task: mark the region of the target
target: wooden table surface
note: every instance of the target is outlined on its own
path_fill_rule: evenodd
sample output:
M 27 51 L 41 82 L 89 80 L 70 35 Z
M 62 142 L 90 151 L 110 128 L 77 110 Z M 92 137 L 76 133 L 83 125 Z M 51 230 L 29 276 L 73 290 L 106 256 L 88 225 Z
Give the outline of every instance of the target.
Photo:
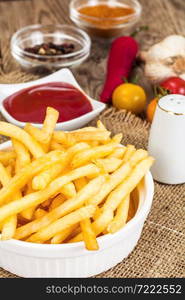
M 21 1 L 17 0 L 13 1 L 5 0 L 4 1 L 0 0 L 0 73 L 7 73 L 19 69 L 19 67 L 11 57 L 9 49 L 11 35 L 17 30 L 24 26 L 36 23 L 47 24 L 54 23 L 72 23 L 69 17 L 68 8 L 69 0 L 27 0 Z M 185 34 L 185 0 L 139 0 L 143 6 L 143 13 L 140 24 L 149 25 L 149 32 L 141 33 L 138 37 L 141 49 L 147 49 L 149 46 L 170 34 Z M 94 98 L 98 98 L 103 82 L 105 74 L 106 59 L 109 47 L 109 44 L 99 40 L 100 41 L 93 41 L 91 54 L 88 60 L 75 70 L 73 71 L 82 87 Z M 151 88 L 149 83 L 143 77 L 142 69 L 141 68 L 137 71 L 140 75 L 140 83 L 144 85 L 149 95 L 151 94 Z

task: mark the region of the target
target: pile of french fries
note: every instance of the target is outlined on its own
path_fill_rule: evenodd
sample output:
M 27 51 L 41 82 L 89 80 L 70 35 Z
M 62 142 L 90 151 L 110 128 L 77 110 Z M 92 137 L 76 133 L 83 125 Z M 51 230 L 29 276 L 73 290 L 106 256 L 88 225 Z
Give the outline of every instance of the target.
M 11 138 L 12 148 L 0 152 L 0 181 L 1 185 L 0 196 L 0 240 L 7 240 L 12 238 L 35 243 L 57 244 L 84 241 L 87 250 L 98 250 L 97 237 L 109 233 L 115 233 L 123 227 L 134 214 L 132 210 L 132 193 L 153 164 L 153 158 L 148 155 L 147 151 L 141 149 L 136 150 L 134 146 L 120 147 L 122 133 L 111 137 L 111 134 L 99 120 L 96 127 L 87 127 L 72 132 L 54 131 L 58 118 L 58 111 L 48 107 L 42 129 L 37 128 L 28 123 L 23 130 L 7 122 L 0 122 L 0 134 Z

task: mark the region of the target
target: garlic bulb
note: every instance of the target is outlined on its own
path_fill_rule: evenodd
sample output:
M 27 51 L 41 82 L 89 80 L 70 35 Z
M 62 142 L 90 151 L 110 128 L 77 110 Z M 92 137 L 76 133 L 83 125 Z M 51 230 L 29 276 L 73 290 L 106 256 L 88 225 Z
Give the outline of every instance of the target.
M 145 67 L 145 75 L 154 83 L 158 83 L 170 77 L 175 76 L 185 79 L 185 37 L 178 35 L 169 36 L 159 43 L 154 45 L 147 51 L 143 51 L 140 55 L 142 59 L 146 62 Z

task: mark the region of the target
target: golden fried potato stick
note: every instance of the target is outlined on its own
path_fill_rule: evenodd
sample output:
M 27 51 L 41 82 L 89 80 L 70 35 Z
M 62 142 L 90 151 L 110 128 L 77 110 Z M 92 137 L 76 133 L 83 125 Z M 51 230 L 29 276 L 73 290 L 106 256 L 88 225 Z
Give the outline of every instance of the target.
M 63 147 L 62 144 L 59 143 L 52 139 L 50 145 L 50 150 L 60 150 L 65 151 L 64 145 Z
M 1 205 L 7 201 L 11 200 L 12 195 L 25 186 L 30 179 L 40 172 L 41 172 L 49 167 L 54 163 L 56 162 L 60 164 L 64 162 L 66 157 L 62 152 L 58 150 L 51 152 L 36 160 L 24 168 L 10 180 L 8 186 L 3 187 L 0 191 L 0 205 Z
M 30 123 L 26 123 L 25 128 L 24 126 L 24 130 L 38 142 L 40 143 L 38 144 L 41 144 L 44 149 L 44 145 L 48 142 L 48 138 L 47 134 L 40 129 L 36 127 L 35 127 L 31 124 Z
M 80 177 L 85 175 L 86 176 L 90 174 L 94 174 L 98 175 L 99 171 L 99 170 L 94 164 L 90 164 L 83 167 L 74 170 L 70 172 L 63 176 L 59 177 L 49 184 L 47 188 L 38 192 L 33 193 L 21 198 L 18 200 L 9 203 L 1 207 L 0 208 L 0 222 L 3 221 L 10 216 L 19 213 L 24 210 L 30 207 L 41 204 L 45 200 L 54 196 L 59 192 L 64 185 Z
M 17 225 L 17 216 L 15 215 L 13 215 L 6 219 L 2 225 L 1 232 L 2 230 L 1 238 L 2 240 L 6 240 L 10 239 L 14 236 Z M 8 185 L 11 178 L 11 177 L 8 173 L 5 167 L 0 163 L 0 181 L 4 187 Z M 21 193 L 19 192 L 18 192 L 13 196 L 13 200 L 15 200 L 21 197 Z
M 78 142 L 93 141 L 105 141 L 109 140 L 110 134 L 110 132 L 103 130 L 93 130 L 93 134 L 92 135 L 92 130 L 88 131 L 86 130 L 82 130 L 84 131 L 80 131 L 66 132 L 58 131 L 54 132 L 53 137 L 54 140 L 59 143 L 66 146 L 70 146 Z
M 42 131 L 48 136 L 48 142 L 50 142 L 55 128 L 59 117 L 59 112 L 55 109 L 51 107 L 47 107 L 45 119 L 43 125 Z
M 46 215 L 47 214 L 47 210 L 46 212 L 45 210 L 41 208 L 37 208 L 34 213 L 34 219 L 38 219 Z
M 63 204 L 58 207 L 54 209 L 45 216 L 43 218 L 36 220 L 38 221 L 33 221 L 17 229 L 15 236 L 16 239 L 22 239 L 39 230 L 53 222 L 57 219 L 67 214 L 83 205 L 85 201 L 93 196 L 97 193 L 98 193 L 104 181 L 104 176 L 98 176 L 98 177 L 89 182 L 82 190 L 77 193 L 76 197 L 65 201 Z
M 8 185 L 11 178 L 11 177 L 8 173 L 6 169 L 0 161 L 0 181 L 4 187 L 5 186 Z
M 54 199 L 50 198 L 41 203 L 42 208 L 47 209 L 49 208 L 53 200 Z M 58 196 L 57 194 L 56 198 Z
M 104 170 L 105 174 L 107 171 L 107 173 L 111 173 L 115 171 L 115 170 L 119 168 L 122 163 L 122 161 L 123 160 L 119 159 L 113 157 L 111 158 L 97 159 L 93 160 L 94 163 L 103 170 Z
M 6 167 L 6 169 L 10 177 L 13 177 L 14 167 L 12 163 L 10 164 Z M 15 165 L 15 162 L 14 163 Z
M 61 194 L 63 194 L 67 199 L 75 197 L 77 193 L 76 194 L 76 189 L 74 184 L 73 182 L 69 182 L 69 183 L 63 186 L 61 190 Z
M 62 172 L 65 168 L 66 164 L 66 162 L 60 164 L 57 162 L 51 166 L 46 170 L 35 176 L 32 181 L 32 188 L 34 191 L 41 190 L 45 189 L 49 183 L 62 173 Z M 67 160 L 67 156 L 66 154 L 66 158 Z
M 85 206 L 76 210 L 77 211 L 72 212 L 69 214 L 59 219 L 48 226 L 39 231 L 35 234 L 28 238 L 26 241 L 31 242 L 39 242 L 47 241 L 58 233 L 69 228 L 73 225 L 87 218 L 93 217 L 92 216 L 95 210 L 95 207 L 91 205 L 88 206 Z
M 102 209 L 103 210 L 102 214 L 93 224 L 93 230 L 95 231 L 96 235 L 99 235 L 107 226 L 112 220 L 114 215 L 113 214 L 115 210 L 119 206 L 122 199 L 132 192 L 132 191 L 137 185 L 150 168 L 153 163 L 153 158 L 149 157 L 139 163 L 134 169 L 128 178 L 110 194 L 105 203 Z
M 101 130 L 107 131 L 106 127 L 105 126 L 101 121 L 102 120 L 98 120 L 97 123 L 97 128 Z
M 59 116 L 59 112 L 51 107 L 48 107 L 46 111 L 46 114 L 42 129 L 39 129 L 35 127 L 31 124 L 29 123 L 27 123 L 24 129 L 27 132 L 37 141 L 41 144 L 46 152 L 48 151 L 52 136 Z
M 45 153 L 42 148 L 36 140 L 26 132 L 22 129 L 12 124 L 1 121 L 0 124 L 0 134 L 13 138 L 19 141 L 24 144 L 27 148 L 32 154 L 35 158 L 38 158 L 44 155 Z
M 110 154 L 117 146 L 118 145 L 117 142 L 111 142 L 111 143 L 104 145 L 95 147 L 91 149 L 82 151 L 81 152 L 76 154 L 73 159 L 71 163 L 71 166 L 74 168 L 78 167 L 85 164 L 94 159 L 99 158 L 105 157 L 105 156 Z
M 0 162 L 4 164 L 6 166 L 9 164 L 10 160 L 14 159 L 16 158 L 16 154 L 15 152 L 11 150 L 12 151 L 0 151 Z
M 88 182 L 86 178 L 84 177 L 82 177 L 78 179 L 74 181 L 74 182 L 77 192 L 81 190 L 82 188 L 86 186 Z
M 91 222 L 89 218 L 86 218 L 80 222 L 80 225 L 84 242 L 87 250 L 98 250 L 99 248 L 98 243 L 96 239 L 96 236 L 92 228 L 92 226 Z
M 59 244 L 65 241 L 75 230 L 78 226 L 78 223 L 70 227 L 55 235 L 51 240 L 51 244 Z
M 62 204 L 66 201 L 66 199 L 62 194 L 58 194 L 52 201 L 49 207 L 49 212 L 51 211 Z
M 60 164 L 58 164 L 58 162 L 42 172 L 35 177 L 33 179 L 32 184 L 32 188 L 35 190 L 41 190 L 45 188 L 50 182 L 62 173 L 62 172 L 67 166 L 71 160 L 74 155 L 80 151 L 84 150 L 89 148 L 89 145 L 85 143 L 78 143 L 70 148 L 64 153 L 65 157 L 65 160 Z
M 129 208 L 130 202 L 130 194 L 123 199 L 117 209 L 114 217 L 111 223 L 108 225 L 107 230 L 108 232 L 113 234 L 114 233 L 120 230 L 125 225 L 127 221 Z
M 30 154 L 28 150 L 22 143 L 17 140 L 13 138 L 12 137 L 12 142 L 14 150 L 16 154 L 16 161 L 18 161 L 18 166 L 20 169 L 24 167 L 30 163 L 31 161 L 31 159 Z
M 136 151 L 127 163 L 123 163 L 120 167 L 120 168 L 110 175 L 109 179 L 105 182 L 101 190 L 98 194 L 91 199 L 90 199 L 88 203 L 93 204 L 97 206 L 105 199 L 110 192 L 114 189 L 128 176 L 132 169 L 133 168 L 142 160 L 148 156 L 148 155 L 147 151 L 140 149 Z
M 37 206 L 32 206 L 34 207 L 31 207 L 27 209 L 22 211 L 20 214 L 24 219 L 30 220 L 32 219 L 36 209 L 37 209 Z M 31 180 L 27 185 L 26 195 L 33 193 L 35 191 L 32 189 Z
M 132 145 L 127 145 L 126 150 L 126 151 L 123 158 L 123 162 L 127 162 L 133 154 L 133 152 L 134 154 L 136 150 L 135 147 Z
M 120 146 L 116 148 L 107 158 L 112 158 L 123 159 L 123 157 L 125 153 L 127 148 L 125 147 L 120 147 Z
M 101 212 L 101 208 L 97 206 L 96 209 L 96 210 L 92 218 L 93 218 L 94 221 L 100 216 Z
M 111 193 L 108 197 L 104 204 L 102 209 L 102 213 L 97 220 L 93 222 L 92 226 L 94 231 L 96 235 L 97 236 L 106 229 L 108 225 L 113 219 L 114 215 L 114 211 L 120 204 L 121 200 L 131 193 L 141 180 L 146 173 L 147 173 L 154 161 L 153 157 L 148 157 L 143 160 L 139 162 L 136 166 L 131 172 L 129 176 L 114 190 Z M 77 236 L 70 240 L 70 242 L 78 242 L 82 240 L 82 234 L 77 235 Z
M 25 124 L 24 130 L 28 133 L 37 141 L 42 144 L 43 143 L 46 141 L 47 137 L 45 133 L 40 129 L 39 128 L 35 127 L 31 124 L 30 123 L 26 123 L 26 126 Z

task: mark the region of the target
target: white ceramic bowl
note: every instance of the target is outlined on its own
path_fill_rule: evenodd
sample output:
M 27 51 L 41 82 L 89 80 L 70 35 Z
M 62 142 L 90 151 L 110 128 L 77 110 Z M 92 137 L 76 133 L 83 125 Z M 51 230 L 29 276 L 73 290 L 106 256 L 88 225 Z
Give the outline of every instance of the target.
M 83 242 L 80 242 L 72 244 L 50 245 L 29 243 L 17 240 L 3 241 L 0 242 L 0 267 L 1 267 L 10 272 L 23 277 L 55 277 L 67 278 L 71 277 L 75 278 L 94 276 L 111 268 L 120 262 L 129 255 L 136 245 L 140 237 L 144 223 L 150 210 L 153 198 L 154 186 L 151 174 L 148 172 L 144 179 L 140 184 L 138 188 L 139 196 L 139 204 L 137 212 L 133 219 L 129 221 L 123 229 L 113 235 L 109 234 L 98 238 L 98 242 L 100 247 L 99 251 L 87 251 L 84 246 Z M 5 149 L 11 146 L 11 142 L 7 142 L 0 145 L 0 150 Z
M 76 87 L 84 93 L 91 103 L 94 111 L 88 113 L 84 115 L 69 121 L 57 123 L 56 130 L 64 130 L 68 131 L 77 129 L 85 125 L 92 120 L 97 116 L 105 109 L 106 105 L 103 103 L 95 100 L 89 97 L 81 88 L 75 79 L 72 73 L 69 69 L 62 69 L 50 75 L 40 79 L 26 83 L 18 84 L 0 84 L 0 110 L 5 119 L 9 122 L 20 127 L 24 127 L 26 123 L 18 121 L 11 116 L 7 111 L 3 105 L 3 100 L 8 96 L 20 90 L 28 87 L 45 83 L 52 82 L 60 81 L 65 82 L 71 84 Z M 43 124 L 32 124 L 37 127 L 41 128 Z

